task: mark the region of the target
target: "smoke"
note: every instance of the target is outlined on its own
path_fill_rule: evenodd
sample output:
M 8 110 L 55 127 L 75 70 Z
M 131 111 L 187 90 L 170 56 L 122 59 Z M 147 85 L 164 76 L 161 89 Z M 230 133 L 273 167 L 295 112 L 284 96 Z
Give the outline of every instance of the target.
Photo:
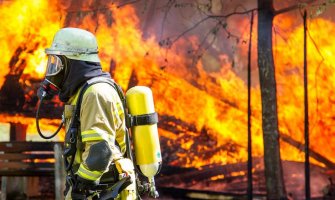
M 249 43 L 250 17 L 250 13 L 242 14 L 240 13 L 256 8 L 256 1 L 210 1 L 206 0 L 188 1 L 183 0 L 169 1 L 159 1 L 149 0 L 140 2 L 134 4 L 139 21 L 139 25 L 142 31 L 142 36 L 145 40 L 153 38 L 163 49 L 160 62 L 166 72 L 173 74 L 179 77 L 185 78 L 189 82 L 200 89 L 204 87 L 195 84 L 201 75 L 201 73 L 206 73 L 206 76 L 213 76 L 214 81 L 216 76 L 226 77 L 225 73 L 228 70 L 236 74 L 242 80 L 246 82 L 248 43 Z M 183 65 L 177 67 L 173 65 L 174 58 L 169 56 L 169 52 L 177 52 L 178 55 L 185 58 Z M 256 67 L 256 54 L 252 53 L 253 81 L 253 85 L 257 85 L 258 81 L 258 77 Z M 253 52 L 257 52 L 255 43 L 256 35 L 254 30 L 253 45 Z

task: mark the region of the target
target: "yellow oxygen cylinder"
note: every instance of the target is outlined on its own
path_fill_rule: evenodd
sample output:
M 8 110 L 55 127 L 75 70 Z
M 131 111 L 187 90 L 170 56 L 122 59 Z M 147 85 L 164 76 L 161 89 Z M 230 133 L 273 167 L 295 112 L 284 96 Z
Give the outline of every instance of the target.
M 133 121 L 136 123 L 131 128 L 132 137 L 134 142 L 134 150 L 135 154 L 136 162 L 142 174 L 148 178 L 150 186 L 150 192 L 152 196 L 158 197 L 158 194 L 155 188 L 154 177 L 159 171 L 162 161 L 158 131 L 157 126 L 157 121 L 151 119 L 157 118 L 157 114 L 155 112 L 153 97 L 151 89 L 145 86 L 136 86 L 129 89 L 126 93 L 126 99 L 128 111 L 133 118 Z M 136 122 L 141 121 L 139 126 Z M 151 120 L 147 118 L 150 116 Z

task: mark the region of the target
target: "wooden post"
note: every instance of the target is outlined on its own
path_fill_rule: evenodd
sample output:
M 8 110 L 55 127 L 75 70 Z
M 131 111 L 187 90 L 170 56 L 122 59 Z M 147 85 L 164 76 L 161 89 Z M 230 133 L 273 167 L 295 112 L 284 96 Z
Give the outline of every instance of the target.
M 28 125 L 19 123 L 12 123 L 11 121 L 10 126 L 10 141 L 26 141 L 26 132 Z
M 54 147 L 55 165 L 55 198 L 56 200 L 60 200 L 64 199 L 64 195 L 63 192 L 65 188 L 65 172 L 63 159 L 62 154 L 62 148 L 60 144 L 55 144 Z
M 1 199 L 6 200 L 8 194 L 11 193 L 26 193 L 27 189 L 27 182 L 26 177 L 2 177 L 2 182 L 1 187 L 2 191 L 1 195 Z M 10 123 L 10 141 L 25 141 L 26 139 L 26 132 L 28 125 L 19 123 Z
M 1 177 L 1 194 L 0 199 L 5 200 L 6 200 L 7 183 L 7 177 Z

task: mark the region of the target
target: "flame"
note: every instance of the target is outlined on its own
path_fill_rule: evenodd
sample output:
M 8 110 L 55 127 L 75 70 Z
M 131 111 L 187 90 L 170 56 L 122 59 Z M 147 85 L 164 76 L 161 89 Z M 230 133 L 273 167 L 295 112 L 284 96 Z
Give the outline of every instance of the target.
M 327 37 L 335 33 L 332 28 L 335 24 L 331 21 L 322 18 L 310 19 L 308 23 L 307 47 L 308 76 L 309 120 L 311 148 L 327 158 L 333 162 L 335 161 L 333 155 L 335 151 L 335 147 L 331 144 L 334 139 L 335 128 L 330 124 L 334 124 L 334 96 L 335 98 L 334 90 L 335 86 L 334 81 L 335 76 L 333 62 L 334 64 L 335 47 Z M 286 27 L 281 27 L 281 21 L 292 21 L 292 18 L 284 17 L 281 19 L 275 19 L 276 26 L 284 30 L 274 43 L 274 51 L 276 70 L 278 97 L 278 111 L 280 127 L 281 132 L 289 135 L 293 138 L 304 143 L 304 108 L 303 104 L 304 97 L 303 90 L 303 27 L 299 26 L 288 32 L 285 31 Z M 283 143 L 283 158 L 290 160 L 298 160 L 303 161 L 304 153 L 297 151 L 286 151 L 287 146 Z
M 35 140 L 46 141 L 40 137 L 37 132 L 36 122 L 35 118 L 26 117 L 18 114 L 13 116 L 5 114 L 0 114 L 0 116 L 1 122 L 6 123 L 11 123 L 22 124 L 27 125 L 27 131 L 26 129 L 27 135 L 27 140 Z M 40 119 L 39 121 L 39 125 L 42 132 L 46 136 L 48 136 L 55 132 L 57 128 L 61 122 L 61 120 L 57 119 Z M 54 141 L 64 141 L 65 135 L 65 134 L 64 130 L 62 130 L 56 135 L 58 136 L 52 139 Z
M 0 73 L 0 85 L 2 85 L 4 81 L 4 77 L 9 73 L 10 68 L 16 68 L 15 63 L 10 63 L 11 59 L 18 48 L 23 48 L 23 53 L 21 53 L 17 59 L 26 62 L 27 67 L 25 67 L 23 73 L 37 78 L 43 78 L 45 71 L 45 65 L 47 61 L 46 55 L 44 54 L 44 50 L 51 42 L 53 38 L 51 37 L 61 26 L 63 22 L 60 18 L 61 14 L 56 1 L 47 1 L 39 0 L 27 2 L 23 0 L 17 0 L 19 1 L 2 2 L 0 13 L 3 18 L 1 22 L 3 26 L 0 36 L 1 40 L 0 41 L 2 58 L 0 61 L 0 66 L 9 66 L 2 69 Z M 20 64 L 19 61 L 16 63 Z
M 89 10 L 80 15 L 74 11 L 69 11 L 54 1 L 28 2 L 19 0 L 0 7 L 0 13 L 3 17 L 4 29 L 0 34 L 3 58 L 0 63 L 5 69 L 0 72 L 0 85 L 2 85 L 5 77 L 13 67 L 10 62 L 19 46 L 24 49 L 17 58 L 25 61 L 24 76 L 26 80 L 30 78 L 41 79 L 45 70 L 46 58 L 43 50 L 50 45 L 55 32 L 65 24 L 65 15 L 70 16 L 65 26 L 80 27 L 94 32 L 97 38 L 102 67 L 105 71 L 109 71 L 111 66 L 114 66 L 113 78 L 126 90 L 134 78 L 137 85 L 148 85 L 153 91 L 156 109 L 160 117 L 159 132 L 165 157 L 167 164 L 189 167 L 199 167 L 211 164 L 223 164 L 240 162 L 247 160 L 247 88 L 245 78 L 247 45 L 242 43 L 237 48 L 241 56 L 233 58 L 223 52 L 213 55 L 205 53 L 199 62 L 190 62 L 191 55 L 185 49 L 196 48 L 200 40 L 195 34 L 176 41 L 172 46 L 166 47 L 159 44 L 157 37 L 153 34 L 143 39 L 136 10 L 130 5 L 119 8 L 112 4 L 106 4 L 102 11 Z M 331 104 L 335 101 L 334 90 L 334 70 L 332 66 L 335 50 L 327 36 L 333 35 L 333 22 L 320 18 L 309 22 L 310 34 L 319 46 L 318 50 L 309 38 L 309 74 L 311 135 L 312 149 L 320 153 L 335 162 L 333 156 L 335 147 L 327 144 L 333 140 L 334 129 L 332 125 L 335 119 L 332 114 L 335 108 Z M 278 105 L 280 132 L 303 142 L 303 88 L 302 29 L 301 25 L 292 29 L 293 19 L 277 17 L 274 25 L 280 29 L 291 29 L 284 33 L 285 37 L 274 41 L 274 50 L 278 88 Z M 262 156 L 263 148 L 260 97 L 259 87 L 254 80 L 252 91 L 252 116 L 253 156 Z M 303 161 L 303 153 L 290 145 L 282 143 L 282 158 L 288 160 Z M 5 122 L 24 121 L 29 124 L 28 133 L 37 134 L 33 118 L 1 115 L 0 119 Z M 42 120 L 40 124 L 47 124 L 42 129 L 54 131 L 60 121 Z M 220 70 L 212 71 L 206 70 L 208 62 L 219 65 Z M 236 67 L 232 66 L 233 61 L 244 59 Z M 247 42 L 248 34 L 244 30 L 242 36 Z M 244 27 L 248 25 L 248 20 L 240 20 Z M 60 140 L 65 139 L 62 132 Z M 256 58 L 252 59 L 255 67 Z M 252 52 L 256 52 L 256 44 Z M 323 34 L 319 33 L 322 27 Z M 256 36 L 253 40 L 254 45 Z

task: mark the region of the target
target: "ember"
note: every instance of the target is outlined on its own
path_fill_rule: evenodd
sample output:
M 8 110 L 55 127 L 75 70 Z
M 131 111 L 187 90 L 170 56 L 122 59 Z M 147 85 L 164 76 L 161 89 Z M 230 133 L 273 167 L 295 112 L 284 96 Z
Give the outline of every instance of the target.
M 213 42 L 194 31 L 184 35 L 176 40 L 172 38 L 162 38 L 158 31 L 146 27 L 157 22 L 153 20 L 147 22 L 140 3 L 119 6 L 114 1 L 67 1 L 63 0 L 45 1 L 17 1 L 0 1 L 1 26 L 0 43 L 2 55 L 0 77 L 0 122 L 20 122 L 28 125 L 27 133 L 37 135 L 34 118 L 37 101 L 36 90 L 45 72 L 46 58 L 44 50 L 51 42 L 53 34 L 60 28 L 66 26 L 80 27 L 95 32 L 100 47 L 99 53 L 104 71 L 109 71 L 124 90 L 135 85 L 145 85 L 152 89 L 159 118 L 159 128 L 163 157 L 162 177 L 158 177 L 159 186 L 191 187 L 201 190 L 205 184 L 215 184 L 205 189 L 240 193 L 246 190 L 247 132 L 247 98 L 246 71 L 249 16 L 245 15 L 227 19 L 227 26 L 235 26 L 228 38 L 226 32 L 210 32 Z M 285 163 L 284 170 L 294 167 L 297 174 L 288 175 L 288 170 L 285 175 L 285 182 L 293 187 L 297 180 L 303 181 L 298 172 L 304 159 L 303 144 L 304 114 L 303 105 L 303 24 L 292 13 L 276 16 L 274 23 L 274 54 L 276 70 L 279 127 L 281 136 L 281 155 Z M 313 169 L 321 171 L 335 167 L 335 145 L 329 145 L 335 142 L 335 114 L 335 71 L 333 67 L 335 51 L 332 38 L 335 34 L 335 21 L 321 16 L 308 21 L 309 30 L 308 61 L 309 66 L 308 77 L 309 84 L 310 134 Z M 263 157 L 262 121 L 261 102 L 256 65 L 255 52 L 252 58 L 253 74 L 251 97 L 252 116 L 253 158 Z M 60 121 L 63 105 L 57 98 L 46 104 L 41 122 L 42 129 L 52 131 L 56 129 Z M 254 164 L 256 190 L 260 194 L 264 194 L 263 163 L 257 160 Z M 335 175 L 318 174 L 321 178 L 320 188 L 314 188 L 313 194 L 320 196 L 325 185 L 324 177 Z M 202 24 L 203 29 L 211 29 L 213 24 L 207 21 Z M 177 13 L 187 5 L 180 5 L 170 11 Z M 166 25 L 166 33 L 174 33 L 170 25 Z M 208 44 L 207 51 L 199 50 L 203 43 Z M 155 17 L 160 20 L 164 18 L 163 11 Z M 183 30 L 182 25 L 174 24 L 176 30 Z M 64 139 L 64 131 L 59 136 L 60 141 Z M 190 10 L 184 11 L 191 16 Z M 252 52 L 257 51 L 255 44 Z M 254 44 L 258 40 L 251 38 Z M 182 181 L 178 186 L 175 181 Z M 177 174 L 171 176 L 172 170 Z

